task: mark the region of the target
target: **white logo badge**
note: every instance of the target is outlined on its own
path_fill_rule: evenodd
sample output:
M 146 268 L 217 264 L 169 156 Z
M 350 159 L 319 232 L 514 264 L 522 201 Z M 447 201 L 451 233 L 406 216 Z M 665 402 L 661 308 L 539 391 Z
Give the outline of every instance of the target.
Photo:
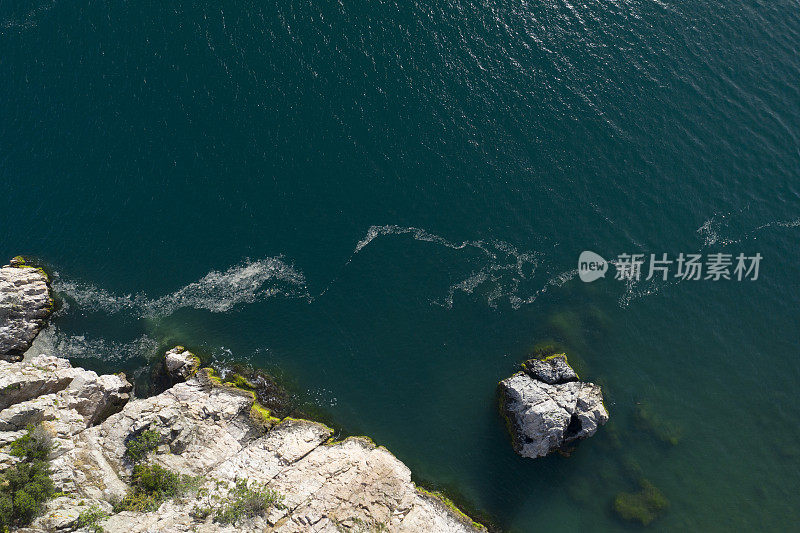
M 584 251 L 579 255 L 578 270 L 580 279 L 584 282 L 592 282 L 602 277 L 604 277 L 608 269 L 608 263 L 603 257 L 591 251 Z

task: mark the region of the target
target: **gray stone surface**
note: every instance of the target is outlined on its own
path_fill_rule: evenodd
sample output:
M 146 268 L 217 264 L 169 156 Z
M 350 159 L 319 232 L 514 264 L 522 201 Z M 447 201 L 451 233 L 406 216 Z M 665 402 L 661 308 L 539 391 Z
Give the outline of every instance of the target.
M 534 379 L 550 384 L 564 383 L 578 380 L 578 376 L 568 363 L 565 354 L 557 354 L 541 359 L 531 359 L 525 362 L 522 366 L 524 371 Z
M 185 381 L 195 374 L 200 369 L 200 360 L 191 352 L 180 346 L 176 346 L 167 352 L 165 356 L 165 365 L 166 371 L 170 378 L 175 382 L 181 382 Z
M 122 533 L 195 531 L 216 532 L 226 531 L 323 532 L 356 531 L 439 532 L 474 532 L 482 529 L 432 495 L 418 489 L 411 480 L 410 470 L 387 450 L 360 436 L 332 443 L 332 429 L 316 422 L 286 418 L 276 424 L 255 423 L 252 394 L 217 382 L 206 370 L 158 395 L 144 399 L 128 399 L 130 386 L 122 375 L 98 376 L 93 372 L 73 367 L 65 360 L 47 356 L 37 356 L 28 361 L 14 363 L 0 362 L 0 383 L 8 389 L 0 415 L 0 472 L 14 461 L 4 455 L 4 445 L 21 435 L 27 423 L 39 424 L 53 438 L 54 446 L 50 462 L 56 489 L 65 494 L 49 502 L 46 510 L 26 531 L 70 531 L 81 512 L 94 506 L 110 512 L 111 502 L 127 494 L 132 466 L 125 457 L 125 440 L 145 430 L 156 430 L 161 436 L 159 445 L 146 460 L 187 475 L 201 476 L 201 490 L 162 504 L 157 510 L 145 513 L 121 512 L 99 522 L 105 531 Z M 265 485 L 283 496 L 283 505 L 264 514 L 226 526 L 198 517 L 196 510 L 215 497 L 225 501 L 238 480 Z
M 24 353 L 29 347 L 52 311 L 53 304 L 50 294 L 47 277 L 42 270 L 12 261 L 15 266 L 7 265 L 0 268 L 0 360 L 13 361 L 21 360 Z
M 520 456 L 532 458 L 539 457 L 564 448 L 571 443 L 592 436 L 599 427 L 607 422 L 609 415 L 604 405 L 601 389 L 595 384 L 577 381 L 577 376 L 567 364 L 566 359 L 552 358 L 533 365 L 529 361 L 524 364 L 525 372 L 519 372 L 499 384 L 501 411 L 506 420 L 514 449 Z

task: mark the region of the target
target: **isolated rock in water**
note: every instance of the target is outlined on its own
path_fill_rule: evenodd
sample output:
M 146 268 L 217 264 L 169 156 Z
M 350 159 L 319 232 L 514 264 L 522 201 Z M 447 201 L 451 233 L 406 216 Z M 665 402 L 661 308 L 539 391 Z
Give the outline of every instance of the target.
M 167 373 L 174 382 L 181 382 L 185 381 L 195 374 L 200 369 L 200 360 L 192 353 L 181 346 L 177 346 L 166 352 L 165 359 L 165 365 Z
M 22 258 L 14 258 L 10 264 L 0 268 L 0 360 L 19 361 L 45 323 L 45 321 L 52 311 L 53 304 L 46 274 L 40 269 L 26 265 Z
M 519 372 L 499 384 L 501 411 L 506 420 L 514 449 L 520 456 L 533 458 L 544 456 L 569 444 L 592 435 L 610 418 L 604 406 L 600 387 L 594 384 L 577 381 L 577 376 L 567 362 L 565 355 L 560 354 L 540 360 L 531 360 L 522 365 L 525 372 Z

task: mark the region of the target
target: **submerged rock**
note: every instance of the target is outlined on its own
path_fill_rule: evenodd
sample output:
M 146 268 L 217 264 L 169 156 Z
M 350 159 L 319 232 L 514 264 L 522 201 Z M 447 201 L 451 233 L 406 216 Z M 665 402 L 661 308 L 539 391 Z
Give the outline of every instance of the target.
M 24 353 L 30 346 L 36 336 L 43 327 L 53 308 L 53 301 L 51 297 L 47 275 L 40 269 L 27 265 L 24 259 L 16 257 L 7 265 L 0 268 L 0 360 L 13 361 L 20 361 Z
M 506 420 L 514 449 L 520 456 L 533 458 L 544 456 L 553 451 L 563 449 L 569 444 L 593 435 L 608 419 L 600 387 L 594 384 L 578 381 L 577 375 L 569 365 L 564 354 L 558 354 L 539 360 L 530 360 L 522 365 L 523 370 L 500 382 L 499 388 L 501 411 Z
M 643 478 L 640 482 L 640 491 L 633 493 L 619 493 L 615 498 L 613 507 L 616 513 L 623 519 L 628 521 L 637 522 L 644 526 L 648 525 L 661 515 L 669 506 L 669 502 L 659 489 Z

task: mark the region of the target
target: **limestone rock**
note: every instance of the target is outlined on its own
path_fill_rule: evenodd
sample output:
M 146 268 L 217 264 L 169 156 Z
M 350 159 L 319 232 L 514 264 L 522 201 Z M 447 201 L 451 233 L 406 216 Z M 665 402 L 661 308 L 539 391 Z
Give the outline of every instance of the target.
M 11 405 L 63 390 L 72 382 L 76 373 L 67 360 L 46 356 L 40 356 L 26 364 L 11 363 L 4 361 L 0 361 L 0 411 Z
M 568 363 L 565 354 L 555 354 L 542 359 L 531 359 L 522 364 L 522 369 L 534 379 L 550 384 L 564 383 L 578 380 L 578 376 Z
M 67 496 L 61 496 L 47 503 L 47 507 L 44 513 L 35 519 L 29 530 L 40 531 L 71 531 L 75 529 L 77 520 L 81 513 L 93 509 L 97 509 L 107 513 L 111 511 L 112 506 L 107 502 L 100 500 L 78 499 Z
M 185 381 L 195 374 L 200 369 L 200 360 L 192 353 L 181 346 L 177 346 L 166 352 L 165 359 L 165 366 L 167 373 L 174 382 L 181 382 Z
M 130 393 L 132 386 L 127 380 L 125 374 L 106 375 L 98 376 L 94 371 L 84 371 L 79 373 L 69 386 L 66 394 L 67 406 L 73 409 L 86 418 L 87 425 L 91 426 L 102 421 L 121 410 L 130 398 Z
M 147 430 L 159 433 L 158 445 L 144 460 L 182 474 L 199 477 L 200 489 L 164 503 L 151 512 L 121 512 L 102 519 L 98 525 L 108 532 L 233 532 L 242 531 L 295 532 L 384 531 L 417 533 L 440 532 L 467 533 L 486 530 L 435 496 L 415 487 L 409 469 L 386 449 L 363 437 L 352 437 L 340 442 L 331 442 L 333 430 L 317 422 L 287 418 L 256 422 L 254 412 L 265 418 L 265 410 L 254 405 L 255 393 L 223 383 L 207 368 L 162 393 L 149 398 L 129 400 L 131 387 L 123 375 L 104 375 L 72 366 L 66 360 L 41 354 L 21 363 L 0 362 L 0 473 L 20 459 L 7 454 L 7 445 L 23 434 L 30 423 L 42 428 L 53 442 L 49 459 L 52 478 L 59 496 L 47 503 L 44 513 L 23 531 L 36 532 L 73 530 L 81 513 L 91 509 L 112 512 L 112 503 L 127 495 L 133 466 L 125 454 L 127 442 Z M 281 494 L 282 505 L 227 526 L 213 521 L 213 514 L 199 512 L 211 502 L 228 502 L 241 479 Z
M 532 458 L 540 457 L 594 434 L 608 419 L 600 387 L 595 384 L 577 381 L 577 376 L 567 363 L 565 356 L 552 356 L 544 360 L 526 362 L 523 366 L 525 372 L 519 372 L 499 384 L 501 411 L 507 422 L 514 449 L 520 456 Z
M 0 360 L 13 361 L 21 360 L 23 354 L 29 347 L 51 313 L 53 306 L 47 275 L 41 270 L 24 264 L 24 260 L 16 258 L 10 264 L 0 268 Z

